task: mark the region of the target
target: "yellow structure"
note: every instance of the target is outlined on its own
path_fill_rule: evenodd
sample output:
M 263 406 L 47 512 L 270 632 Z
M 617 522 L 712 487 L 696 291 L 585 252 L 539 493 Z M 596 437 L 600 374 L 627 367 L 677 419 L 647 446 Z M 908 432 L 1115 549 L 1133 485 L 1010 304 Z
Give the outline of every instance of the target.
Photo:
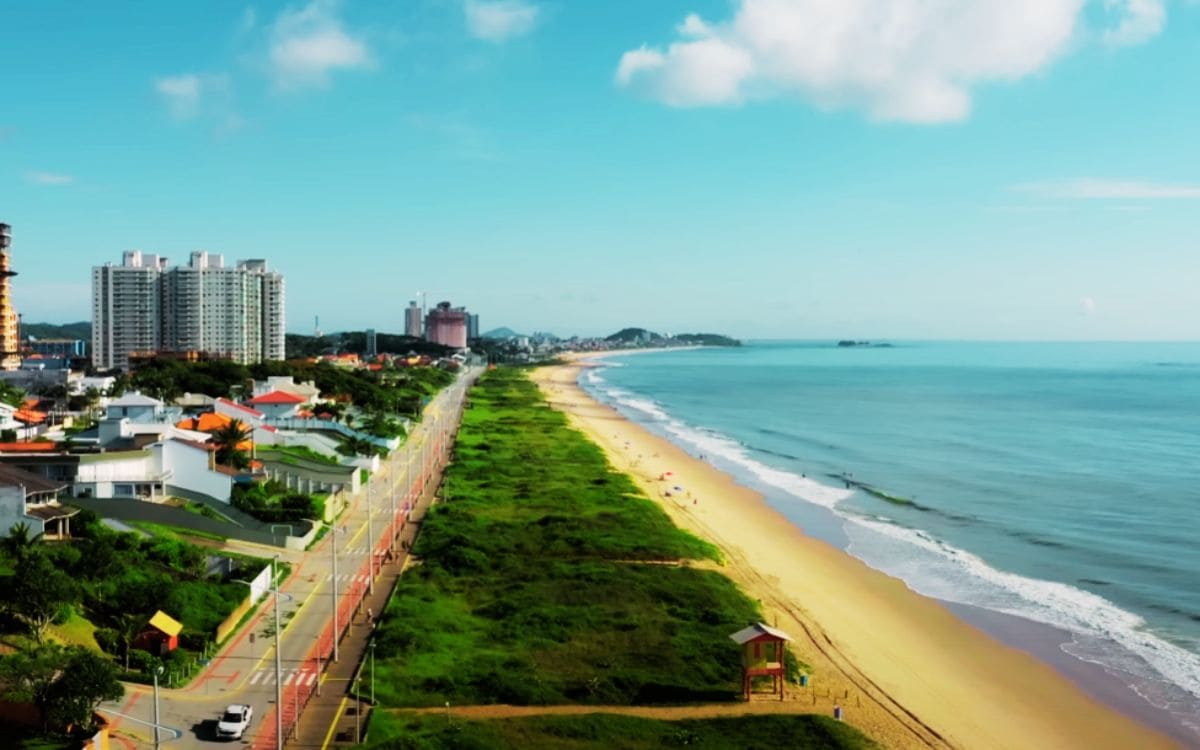
M 19 369 L 20 365 L 18 318 L 12 304 L 11 278 L 17 274 L 11 268 L 9 248 L 11 244 L 11 227 L 0 222 L 0 370 L 11 371 Z

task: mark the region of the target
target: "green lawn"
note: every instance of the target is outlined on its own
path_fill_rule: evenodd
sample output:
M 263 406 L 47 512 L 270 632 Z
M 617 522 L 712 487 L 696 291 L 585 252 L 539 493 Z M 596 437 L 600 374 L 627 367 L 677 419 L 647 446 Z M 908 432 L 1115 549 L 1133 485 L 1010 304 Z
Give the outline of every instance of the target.
M 677 528 L 626 476 L 612 471 L 602 452 L 547 405 L 537 389 L 520 370 L 491 371 L 473 388 L 448 478 L 452 500 L 434 507 L 426 518 L 414 552 L 422 563 L 406 572 L 379 628 L 377 695 L 383 705 L 408 706 L 491 703 L 662 703 L 735 699 L 740 687 L 739 652 L 727 635 L 758 619 L 757 606 L 717 572 L 639 562 L 719 559 L 715 547 Z
M 771 715 L 672 722 L 604 714 L 477 721 L 450 720 L 440 715 L 388 715 L 378 711 L 372 718 L 365 747 L 375 750 L 556 750 L 656 750 L 679 747 L 707 750 L 868 750 L 879 747 L 849 726 L 826 717 L 802 715 Z

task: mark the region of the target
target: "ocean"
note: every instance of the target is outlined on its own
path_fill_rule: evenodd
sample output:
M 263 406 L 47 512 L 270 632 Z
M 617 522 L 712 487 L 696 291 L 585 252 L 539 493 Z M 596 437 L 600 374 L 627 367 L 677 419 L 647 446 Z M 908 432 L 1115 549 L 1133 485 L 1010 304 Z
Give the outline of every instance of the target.
M 907 583 L 915 591 L 959 606 L 955 611 L 997 613 L 976 623 L 1020 647 L 1022 628 L 1003 628 L 1004 615 L 1044 625 L 1037 639 L 1054 638 L 1054 663 L 1096 696 L 1146 719 L 1133 703 L 1153 706 L 1153 721 L 1200 748 L 1200 343 L 1022 343 L 894 342 L 891 346 L 839 347 L 831 342 L 754 342 L 740 348 L 653 352 L 604 359 L 605 367 L 586 372 L 580 383 L 596 397 L 751 486 L 798 526 Z M 1097 674 L 1123 687 L 1125 698 L 1099 688 Z M 1091 665 L 1090 673 L 1068 668 L 1072 659 Z

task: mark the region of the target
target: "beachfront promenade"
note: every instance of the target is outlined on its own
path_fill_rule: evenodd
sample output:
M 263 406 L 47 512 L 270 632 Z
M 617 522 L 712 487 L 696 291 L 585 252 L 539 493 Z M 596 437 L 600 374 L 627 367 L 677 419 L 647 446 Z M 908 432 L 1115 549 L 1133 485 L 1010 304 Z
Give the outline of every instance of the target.
M 337 521 L 334 528 L 307 552 L 287 552 L 235 542 L 237 551 L 267 557 L 276 554 L 291 567 L 291 574 L 281 586 L 279 607 L 282 636 L 280 677 L 276 677 L 271 594 L 264 595 L 250 621 L 231 638 L 190 685 L 178 690 L 159 689 L 160 741 L 164 748 L 204 747 L 219 743 L 215 735 L 216 720 L 227 704 L 247 703 L 256 711 L 244 745 L 265 750 L 277 746 L 276 726 L 282 724 L 284 743 L 290 747 L 322 747 L 335 741 L 342 731 L 354 732 L 356 703 L 350 697 L 351 680 L 368 646 L 370 630 L 366 612 L 381 613 L 424 514 L 433 498 L 458 425 L 465 393 L 480 371 L 472 368 L 426 406 L 425 416 L 401 449 L 394 452 Z M 154 747 L 152 687 L 128 684 L 124 699 L 101 707 L 113 723 L 115 748 Z M 331 545 L 337 544 L 338 661 L 332 664 L 334 571 Z M 276 704 L 277 684 L 282 700 Z

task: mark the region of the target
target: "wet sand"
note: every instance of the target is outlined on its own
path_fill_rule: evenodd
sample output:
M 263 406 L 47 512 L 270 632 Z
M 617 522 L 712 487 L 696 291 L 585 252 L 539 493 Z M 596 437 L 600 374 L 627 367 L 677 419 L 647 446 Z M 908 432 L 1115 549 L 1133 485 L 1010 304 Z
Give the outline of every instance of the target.
M 583 357 L 564 365 L 538 369 L 533 376 L 552 403 L 606 452 L 615 468 L 631 475 L 680 525 L 719 546 L 727 562 L 721 569 L 762 605 L 765 620 L 791 634 L 795 656 L 810 667 L 810 687 L 790 690 L 784 711 L 795 712 L 805 702 L 815 711 L 831 713 L 835 703 L 843 708 L 845 719 L 888 748 L 1155 748 L 1180 747 L 1167 737 L 1095 701 L 1050 666 L 995 639 L 961 619 L 940 602 L 913 593 L 900 581 L 873 569 L 835 547 L 807 535 L 769 506 L 759 494 L 736 483 L 732 478 L 592 399 L 576 382 L 582 369 L 592 365 Z

